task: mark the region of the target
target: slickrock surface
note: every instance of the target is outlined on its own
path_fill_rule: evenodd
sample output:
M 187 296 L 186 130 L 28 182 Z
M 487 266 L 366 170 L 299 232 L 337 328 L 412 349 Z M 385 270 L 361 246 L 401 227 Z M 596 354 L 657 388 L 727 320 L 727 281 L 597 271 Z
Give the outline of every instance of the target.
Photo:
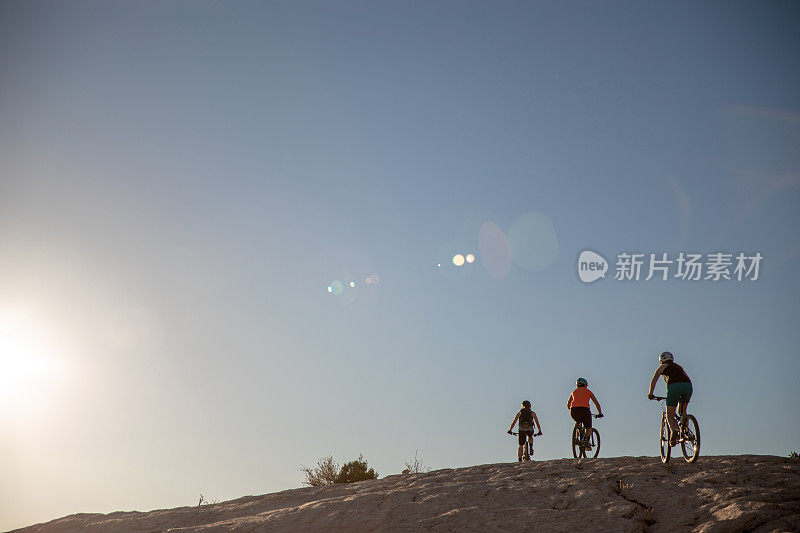
M 525 463 L 493 464 L 415 474 L 398 475 L 357 483 L 295 489 L 261 496 L 249 496 L 222 503 L 147 512 L 119 512 L 108 514 L 77 514 L 16 531 L 32 532 L 279 531 L 372 531 L 376 530 L 491 531 L 666 531 L 800 531 L 800 461 L 770 456 L 717 456 L 700 458 L 696 464 L 687 464 L 680 458 L 663 466 L 656 457 L 626 457 L 578 461 L 569 459 Z

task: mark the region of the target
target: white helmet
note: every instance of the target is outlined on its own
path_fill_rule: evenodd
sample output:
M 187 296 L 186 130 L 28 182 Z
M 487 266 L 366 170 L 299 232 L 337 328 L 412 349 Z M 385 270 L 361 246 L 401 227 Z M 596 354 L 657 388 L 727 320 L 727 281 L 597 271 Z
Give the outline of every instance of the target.
M 659 362 L 661 363 L 672 362 L 674 359 L 673 354 L 670 352 L 666 351 L 662 353 L 661 353 L 659 357 Z

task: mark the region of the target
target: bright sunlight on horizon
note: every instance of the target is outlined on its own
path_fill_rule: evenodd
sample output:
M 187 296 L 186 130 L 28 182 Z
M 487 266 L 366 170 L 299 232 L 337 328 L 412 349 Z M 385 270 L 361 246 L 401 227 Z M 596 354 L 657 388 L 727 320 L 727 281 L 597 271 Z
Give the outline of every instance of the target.
M 48 340 L 48 334 L 25 319 L 0 319 L 0 368 L 4 369 L 0 377 L 0 398 L 5 410 L 9 410 L 12 404 L 20 396 L 31 392 L 35 395 L 51 386 L 54 375 L 60 372 L 52 344 Z

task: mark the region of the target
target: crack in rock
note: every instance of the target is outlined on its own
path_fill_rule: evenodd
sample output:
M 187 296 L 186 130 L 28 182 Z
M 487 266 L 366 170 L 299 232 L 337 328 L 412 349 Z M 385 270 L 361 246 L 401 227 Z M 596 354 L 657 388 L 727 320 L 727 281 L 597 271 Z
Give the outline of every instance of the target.
M 616 483 L 612 484 L 612 490 L 619 496 L 625 500 L 640 507 L 642 515 L 641 518 L 647 529 L 656 523 L 652 507 L 644 504 L 633 498 L 626 496 L 623 492 L 625 485 L 623 482 L 622 478 L 618 478 Z

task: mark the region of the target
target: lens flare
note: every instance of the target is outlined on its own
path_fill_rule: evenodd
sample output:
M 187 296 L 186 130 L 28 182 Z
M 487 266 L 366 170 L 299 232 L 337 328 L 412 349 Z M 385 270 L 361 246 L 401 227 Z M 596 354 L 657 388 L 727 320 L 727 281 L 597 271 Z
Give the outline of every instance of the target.
M 372 283 L 374 284 L 378 284 L 380 280 L 379 276 L 377 274 L 373 274 L 371 277 Z
M 441 274 L 443 279 L 449 282 L 462 282 L 474 275 L 476 270 L 464 267 L 466 262 L 464 256 L 465 250 L 469 251 L 474 250 L 474 243 L 464 240 L 452 240 L 441 243 L 438 247 L 433 260 L 436 264 L 437 272 Z M 461 265 L 457 264 L 458 259 L 455 257 L 461 255 Z
M 354 288 L 355 286 L 355 282 L 353 281 L 352 280 L 349 284 L 351 288 Z
M 554 226 L 550 218 L 542 213 L 536 212 L 522 214 L 511 226 L 508 233 L 508 241 L 512 260 L 521 267 L 530 271 L 539 271 L 547 269 L 558 259 L 559 247 Z
M 482 263 L 492 277 L 496 279 L 502 279 L 506 277 L 510 269 L 511 257 L 509 245 L 508 241 L 503 231 L 494 222 L 485 222 L 480 228 L 478 233 L 479 249 L 482 259 Z
M 369 278 L 365 278 L 365 284 L 369 285 L 372 284 L 372 280 L 371 277 L 367 277 Z
M 452 261 L 455 266 L 461 266 L 464 264 L 465 260 L 464 256 L 461 254 L 456 254 L 455 256 L 454 254 Z
M 474 254 L 470 253 L 466 255 L 465 259 L 467 263 L 471 264 L 475 261 L 475 257 Z
M 338 296 L 342 294 L 344 288 L 342 283 L 337 280 L 333 280 L 328 287 L 328 292 L 336 296 Z

